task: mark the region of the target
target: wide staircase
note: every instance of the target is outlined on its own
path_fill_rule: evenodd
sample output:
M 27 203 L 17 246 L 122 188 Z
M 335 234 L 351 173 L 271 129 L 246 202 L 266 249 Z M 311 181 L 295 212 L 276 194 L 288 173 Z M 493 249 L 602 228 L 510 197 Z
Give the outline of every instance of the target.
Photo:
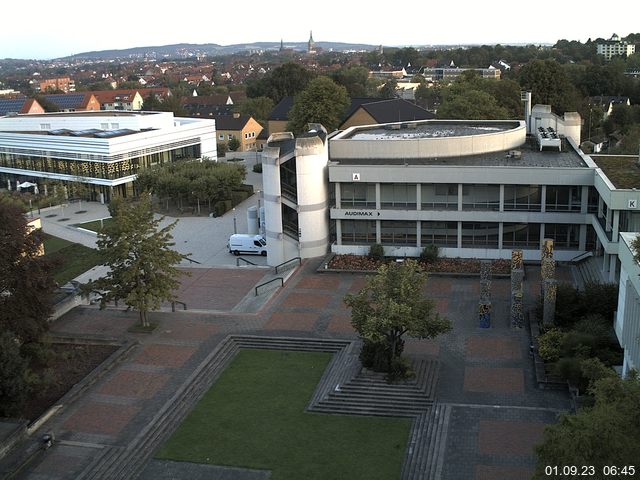
M 601 257 L 589 257 L 572 265 L 573 273 L 577 283 L 578 289 L 583 290 L 586 284 L 591 283 L 609 283 L 604 277 L 601 270 L 603 258 Z

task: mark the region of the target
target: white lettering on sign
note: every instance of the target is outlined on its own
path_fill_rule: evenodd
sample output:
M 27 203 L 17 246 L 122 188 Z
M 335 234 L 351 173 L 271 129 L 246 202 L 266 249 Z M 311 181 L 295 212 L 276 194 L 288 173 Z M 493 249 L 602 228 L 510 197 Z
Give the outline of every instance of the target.
M 360 181 L 360 174 L 358 173 L 353 173 L 352 176 L 352 180 L 355 181 Z
M 633 209 L 637 208 L 637 200 L 633 199 L 635 200 L 628 200 L 628 208 L 633 208 Z

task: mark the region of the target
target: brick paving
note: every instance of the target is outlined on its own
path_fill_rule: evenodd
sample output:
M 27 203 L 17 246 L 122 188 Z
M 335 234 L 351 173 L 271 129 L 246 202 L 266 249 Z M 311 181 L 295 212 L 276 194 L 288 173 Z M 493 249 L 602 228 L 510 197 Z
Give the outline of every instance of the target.
M 189 347 L 169 345 L 148 345 L 142 348 L 140 353 L 135 359 L 136 363 L 155 365 L 167 367 L 180 367 L 193 355 L 196 349 L 193 347 Z
M 136 313 L 113 309 L 101 311 L 94 307 L 79 307 L 52 325 L 52 332 L 68 335 L 84 334 L 134 339 L 140 342 L 130 356 L 44 427 L 56 432 L 57 438 L 125 448 L 167 402 L 206 357 L 231 333 L 242 333 L 315 337 L 356 338 L 350 323 L 350 311 L 341 301 L 345 294 L 357 292 L 365 285 L 366 274 L 315 273 L 320 259 L 306 262 L 257 314 L 228 314 L 266 273 L 261 269 L 191 269 L 195 274 L 183 283 L 181 293 L 191 309 L 213 312 L 153 312 L 150 317 L 160 325 L 152 335 L 128 334 L 127 329 L 138 321 Z M 511 331 L 509 327 L 509 279 L 494 279 L 492 283 L 492 326 L 488 329 L 479 329 L 476 311 L 479 294 L 479 278 L 441 277 L 432 275 L 424 292 L 435 300 L 438 311 L 453 322 L 453 331 L 435 340 L 406 339 L 405 351 L 408 356 L 437 359 L 441 366 L 436 399 L 451 406 L 451 418 L 448 424 L 441 480 L 527 479 L 535 464 L 532 447 L 540 438 L 544 425 L 554 422 L 558 412 L 570 407 L 565 393 L 537 390 L 528 351 L 527 331 Z M 87 448 L 74 451 L 71 460 L 69 445 L 57 444 L 29 468 L 41 480 L 76 478 L 79 470 L 97 451 Z M 527 268 L 525 304 L 532 306 L 539 291 L 539 270 Z M 47 470 L 55 459 L 59 467 Z
M 63 427 L 68 430 L 74 431 L 112 435 L 116 435 L 121 432 L 139 411 L 142 407 L 134 406 L 126 406 L 101 403 L 90 401 L 85 403 L 64 423 Z
M 170 378 L 169 374 L 126 370 L 120 370 L 99 389 L 98 394 L 105 395 L 132 397 L 143 399 L 153 398 L 166 383 Z
M 524 373 L 522 369 L 516 368 L 469 367 L 466 366 L 464 376 L 464 390 L 467 392 L 509 393 L 524 393 Z
M 524 422 L 490 421 L 485 420 L 479 422 L 479 430 L 478 449 L 480 454 L 503 454 L 530 455 L 535 444 L 540 443 L 543 437 L 544 423 Z

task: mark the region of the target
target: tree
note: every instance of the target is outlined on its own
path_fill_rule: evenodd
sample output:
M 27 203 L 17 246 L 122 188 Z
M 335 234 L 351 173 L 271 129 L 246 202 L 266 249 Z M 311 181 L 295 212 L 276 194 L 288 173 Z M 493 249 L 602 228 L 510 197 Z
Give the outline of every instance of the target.
M 544 104 L 551 105 L 552 109 L 561 114 L 565 112 L 577 110 L 577 93 L 576 89 L 570 82 L 562 66 L 554 60 L 533 60 L 523 66 L 520 72 L 520 83 L 523 88 L 532 92 L 532 100 L 534 104 Z
M 327 77 L 319 77 L 309 82 L 307 87 L 296 97 L 289 115 L 290 120 L 287 129 L 297 134 L 306 131 L 307 123 L 320 123 L 330 132 L 338 128 L 350 103 L 345 87 L 338 85 Z
M 332 74 L 332 79 L 337 83 L 345 87 L 350 98 L 359 97 L 363 97 L 367 96 L 367 82 L 369 74 L 368 69 L 360 65 L 353 65 L 355 66 L 343 67 Z
M 240 141 L 236 138 L 235 137 L 228 141 L 227 145 L 229 150 L 233 152 L 237 151 L 240 147 Z
M 488 93 L 478 90 L 465 90 L 461 91 L 453 90 L 443 92 L 443 101 L 437 112 L 437 117 L 443 119 L 469 119 L 478 120 L 483 119 L 496 120 L 508 118 L 507 110 L 499 106 L 495 98 Z
M 315 74 L 299 64 L 292 62 L 287 62 L 266 75 L 261 79 L 251 79 L 247 84 L 247 95 L 251 97 L 268 96 L 276 104 L 286 96 L 295 96 L 305 88 L 310 81 L 314 78 Z
M 379 346 L 378 351 L 383 351 L 386 356 L 383 366 L 390 372 L 399 359 L 403 349 L 403 335 L 408 334 L 415 338 L 433 338 L 452 329 L 450 321 L 440 316 L 436 310 L 433 300 L 425 298 L 421 290 L 428 276 L 417 261 L 409 259 L 401 263 L 384 264 L 378 270 L 377 275 L 367 278 L 366 286 L 356 294 L 347 294 L 344 299 L 345 304 L 352 309 L 352 325 L 365 343 L 365 348 L 372 345 Z
M 392 99 L 396 98 L 397 82 L 395 79 L 391 79 L 384 83 L 384 84 L 380 89 L 378 93 L 380 98 L 388 99 Z
M 50 264 L 41 254 L 42 234 L 41 230 L 30 231 L 25 216 L 20 208 L 0 198 L 0 272 L 0 331 L 12 331 L 20 344 L 30 343 L 38 340 L 48 327 L 47 321 L 52 311 L 52 299 L 55 283 L 50 273 Z
M 28 392 L 29 386 L 26 380 L 28 360 L 21 355 L 20 346 L 20 342 L 12 331 L 5 330 L 0 333 L 0 417 L 12 415 L 24 399 Z
M 593 408 L 583 408 L 575 414 L 563 413 L 558 423 L 546 427 L 543 443 L 536 448 L 537 458 L 537 465 L 534 479 L 539 480 L 550 478 L 545 472 L 545 465 L 586 465 L 595 467 L 595 473 L 591 478 L 610 478 L 602 473 L 605 467 L 618 466 L 619 471 L 624 466 L 635 465 L 635 472 L 626 472 L 629 478 L 636 478 L 639 466 L 637 462 L 640 455 L 640 382 L 635 374 L 626 379 L 622 379 L 616 375 L 604 375 L 601 368 L 593 368 L 594 364 L 587 364 L 586 368 L 592 372 L 598 369 L 600 378 L 593 381 L 590 391 L 596 400 Z
M 269 97 L 261 96 L 262 97 L 248 98 L 242 102 L 238 109 L 240 113 L 251 116 L 264 127 L 266 127 L 268 118 L 270 113 L 273 109 L 274 105 L 273 101 Z
M 171 249 L 173 245 L 171 232 L 177 221 L 163 228 L 158 228 L 163 218 L 154 219 L 150 198 L 148 194 L 143 193 L 137 201 L 114 200 L 109 207 L 113 222 L 105 226 L 98 235 L 97 246 L 106 266 L 110 269 L 107 275 L 84 286 L 85 291 L 102 291 L 101 308 L 105 308 L 108 302 L 122 300 L 130 307 L 138 311 L 142 327 L 149 327 L 147 312 L 158 308 L 162 302 L 175 300 L 174 290 L 180 285 L 179 279 L 184 273 L 175 267 L 185 256 Z

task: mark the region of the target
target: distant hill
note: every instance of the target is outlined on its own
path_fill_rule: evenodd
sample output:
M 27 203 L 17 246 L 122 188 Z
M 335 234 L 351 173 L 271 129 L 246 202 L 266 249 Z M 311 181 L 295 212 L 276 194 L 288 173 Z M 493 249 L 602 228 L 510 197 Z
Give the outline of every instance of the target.
M 154 58 L 177 58 L 194 57 L 199 54 L 214 55 L 225 55 L 254 50 L 277 51 L 280 47 L 280 42 L 253 42 L 255 43 L 237 44 L 225 46 L 211 43 L 207 44 L 177 44 L 158 46 L 135 47 L 127 49 L 95 51 L 80 53 L 65 57 L 63 59 L 89 59 L 102 60 L 149 57 Z M 316 42 L 316 47 L 321 48 L 325 51 L 366 50 L 372 50 L 378 47 L 372 45 L 335 42 Z M 300 51 L 307 51 L 307 42 L 285 42 L 284 48 Z

